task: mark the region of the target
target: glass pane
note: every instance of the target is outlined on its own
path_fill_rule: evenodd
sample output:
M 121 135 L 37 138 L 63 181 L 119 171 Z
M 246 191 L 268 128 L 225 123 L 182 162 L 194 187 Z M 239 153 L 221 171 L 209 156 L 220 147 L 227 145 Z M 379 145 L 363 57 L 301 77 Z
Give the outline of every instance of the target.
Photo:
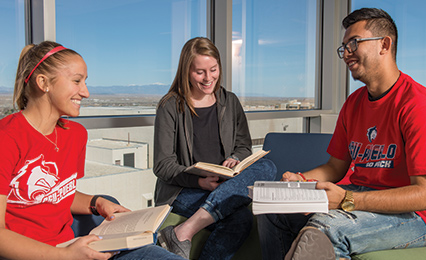
M 24 1 L 20 0 L 11 1 L 1 0 L 0 3 L 0 60 L 0 119 L 13 112 L 13 103 L 12 98 L 15 79 L 19 56 L 22 49 L 25 45 L 25 32 Z
M 421 0 L 409 0 L 405 1 L 391 0 L 352 0 L 352 11 L 364 7 L 369 7 L 380 8 L 386 11 L 395 21 L 398 31 L 398 38 L 397 61 L 398 66 L 401 71 L 409 75 L 415 80 L 421 84 L 426 86 L 426 74 L 423 72 L 426 65 L 426 21 L 424 18 L 424 11 L 426 7 L 426 2 Z M 364 84 L 358 81 L 356 83 L 351 76 L 350 83 L 350 93 L 351 93 Z
M 233 50 L 232 59 L 232 89 L 240 98 L 246 110 L 303 109 L 310 109 L 317 108 L 316 99 L 316 70 L 318 33 L 317 28 L 317 0 L 302 0 L 298 1 L 288 0 L 234 0 L 232 25 L 233 35 L 232 46 Z
M 188 39 L 198 36 L 206 36 L 206 0 L 159 0 L 153 1 L 141 0 L 137 1 L 133 0 L 74 0 L 72 1 L 56 1 L 56 38 L 58 42 L 79 52 L 87 62 L 89 78 L 87 82 L 91 96 L 88 101 L 84 102 L 80 115 L 127 114 L 146 114 L 155 113 L 155 107 L 160 97 L 167 92 L 175 75 L 181 49 L 183 45 Z

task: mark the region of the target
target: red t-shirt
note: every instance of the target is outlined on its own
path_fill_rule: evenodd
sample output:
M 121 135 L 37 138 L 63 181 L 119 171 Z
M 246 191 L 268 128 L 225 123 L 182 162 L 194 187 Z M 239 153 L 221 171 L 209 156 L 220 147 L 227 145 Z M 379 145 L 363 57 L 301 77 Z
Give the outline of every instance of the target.
M 352 184 L 379 189 L 386 189 L 410 185 L 410 176 L 426 175 L 426 88 L 416 82 L 409 76 L 402 73 L 391 90 L 383 97 L 376 101 L 369 101 L 367 87 L 362 87 L 349 96 L 339 115 L 335 131 L 327 151 L 331 156 L 344 160 L 352 160 L 354 167 L 350 180 Z M 426 212 L 422 211 L 417 213 L 426 221 Z
M 66 130 L 56 125 L 58 153 L 55 149 L 55 146 L 29 124 L 20 112 L 8 116 L 0 120 L 0 142 L 2 146 L 0 150 L 0 194 L 7 196 L 7 204 L 5 220 L 6 228 L 31 238 L 54 246 L 59 243 L 72 239 L 74 235 L 71 226 L 73 220 L 70 209 L 76 190 L 76 179 L 83 177 L 84 173 L 85 152 L 87 139 L 87 130 L 82 126 L 75 122 L 64 120 Z M 55 130 L 48 138 L 56 143 Z

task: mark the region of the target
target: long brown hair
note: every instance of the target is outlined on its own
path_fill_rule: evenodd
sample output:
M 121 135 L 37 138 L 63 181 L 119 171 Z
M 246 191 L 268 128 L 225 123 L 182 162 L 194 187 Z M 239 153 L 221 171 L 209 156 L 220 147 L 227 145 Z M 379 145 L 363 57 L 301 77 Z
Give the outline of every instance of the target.
M 219 89 L 222 81 L 222 68 L 219 51 L 216 47 L 208 38 L 202 37 L 196 37 L 186 42 L 182 49 L 175 78 L 168 92 L 165 96 L 159 103 L 160 106 L 166 102 L 170 97 L 175 96 L 177 99 L 177 104 L 179 112 L 184 112 L 185 104 L 186 103 L 190 109 L 192 114 L 196 114 L 192 102 L 190 98 L 191 94 L 191 87 L 189 79 L 189 72 L 193 61 L 197 55 L 204 55 L 212 57 L 216 59 L 219 67 L 219 77 L 213 92 L 215 92 Z

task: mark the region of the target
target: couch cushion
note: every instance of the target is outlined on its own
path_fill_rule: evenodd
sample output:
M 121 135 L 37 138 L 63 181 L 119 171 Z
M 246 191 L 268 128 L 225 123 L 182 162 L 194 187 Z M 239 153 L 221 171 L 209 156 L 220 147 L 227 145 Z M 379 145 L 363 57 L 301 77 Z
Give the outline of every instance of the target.
M 387 250 L 371 252 L 354 256 L 350 259 L 357 260 L 396 260 L 425 259 L 426 257 L 426 247 L 422 247 L 418 248 L 396 249 L 391 250 Z

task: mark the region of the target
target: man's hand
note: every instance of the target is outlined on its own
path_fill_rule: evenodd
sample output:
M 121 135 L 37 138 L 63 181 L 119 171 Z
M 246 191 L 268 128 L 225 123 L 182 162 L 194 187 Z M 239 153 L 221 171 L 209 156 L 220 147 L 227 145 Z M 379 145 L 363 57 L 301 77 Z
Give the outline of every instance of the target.
M 298 174 L 291 172 L 288 171 L 286 172 L 282 175 L 282 177 L 281 181 L 302 181 L 304 180 L 303 177 Z
M 317 189 L 323 189 L 326 191 L 329 202 L 329 209 L 339 209 L 340 205 L 343 200 L 345 196 L 345 190 L 340 187 L 337 185 L 331 182 L 319 182 L 315 185 Z

